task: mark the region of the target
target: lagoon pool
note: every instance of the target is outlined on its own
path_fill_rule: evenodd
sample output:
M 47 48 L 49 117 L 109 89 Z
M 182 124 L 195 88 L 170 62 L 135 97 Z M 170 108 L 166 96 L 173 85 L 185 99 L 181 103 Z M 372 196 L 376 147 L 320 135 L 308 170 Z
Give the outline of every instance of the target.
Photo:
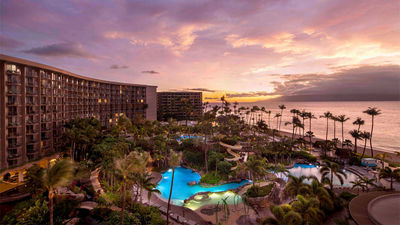
M 203 187 L 198 184 L 191 186 L 187 183 L 194 181 L 199 182 L 201 177 L 198 173 L 186 168 L 180 167 L 176 167 L 175 171 L 173 188 L 172 193 L 171 200 L 174 205 L 184 205 L 184 200 L 197 193 L 202 192 L 222 192 L 227 191 L 231 189 L 235 189 L 245 184 L 251 182 L 248 180 L 244 180 L 239 183 L 230 183 L 218 186 L 210 187 Z M 157 185 L 156 189 L 160 190 L 162 199 L 168 199 L 170 191 L 171 182 L 172 176 L 172 169 L 170 169 L 162 174 L 162 180 Z
M 199 139 L 203 140 L 205 138 L 202 136 L 186 135 L 181 135 L 180 137 L 175 140 L 180 141 L 187 139 Z
M 289 169 L 288 170 L 290 174 L 297 177 L 303 176 L 316 176 L 320 181 L 321 177 L 321 173 L 319 172 L 320 166 L 317 166 L 313 164 L 294 164 L 294 167 Z M 351 187 L 353 185 L 349 182 L 359 179 L 357 175 L 349 171 L 344 170 L 344 173 L 348 176 L 346 177 L 348 178 L 344 179 L 344 183 L 343 186 L 347 187 Z M 288 180 L 287 176 L 281 173 L 277 173 L 276 176 L 281 178 L 285 180 L 286 181 Z M 334 176 L 333 183 L 336 185 L 340 185 L 340 181 Z M 311 183 L 311 180 L 307 180 L 304 182 L 308 183 Z

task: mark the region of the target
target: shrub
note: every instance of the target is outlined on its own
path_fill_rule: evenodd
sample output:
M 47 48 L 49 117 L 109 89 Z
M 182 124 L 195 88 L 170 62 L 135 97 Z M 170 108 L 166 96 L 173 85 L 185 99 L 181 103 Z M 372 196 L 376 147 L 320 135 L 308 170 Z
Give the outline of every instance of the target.
M 352 156 L 349 160 L 349 165 L 352 165 L 361 166 L 361 160 L 360 158 L 356 156 Z
M 295 151 L 294 150 L 293 155 L 296 158 L 300 158 L 305 160 L 311 163 L 315 163 L 317 160 L 317 158 L 308 152 L 304 151 Z
M 201 183 L 210 184 L 218 184 L 220 182 L 221 178 L 215 171 L 213 171 L 203 175 L 200 181 Z
M 275 184 L 271 183 L 265 186 L 259 187 L 255 185 L 254 185 L 251 187 L 246 191 L 246 195 L 250 197 L 263 197 L 269 194 L 274 186 L 274 185 Z
M 219 161 L 217 167 L 218 165 L 218 171 L 220 175 L 224 176 L 228 176 L 228 175 L 230 172 L 232 165 L 230 162 L 224 161 Z

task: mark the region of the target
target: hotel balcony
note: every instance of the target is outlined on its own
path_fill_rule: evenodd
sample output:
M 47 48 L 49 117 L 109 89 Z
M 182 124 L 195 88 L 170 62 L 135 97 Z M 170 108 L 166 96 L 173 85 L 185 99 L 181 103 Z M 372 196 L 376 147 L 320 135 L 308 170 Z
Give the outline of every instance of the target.
M 22 156 L 19 154 L 8 154 L 7 158 L 10 160 L 14 160 L 19 158 Z

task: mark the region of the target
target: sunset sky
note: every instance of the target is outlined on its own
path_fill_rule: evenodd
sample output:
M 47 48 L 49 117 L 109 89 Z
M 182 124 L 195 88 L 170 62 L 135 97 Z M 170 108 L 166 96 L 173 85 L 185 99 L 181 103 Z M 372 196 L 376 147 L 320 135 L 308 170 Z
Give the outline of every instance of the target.
M 277 0 L 265 1 L 233 0 L 214 1 L 164 0 L 131 1 L 123 0 L 101 1 L 76 0 L 53 1 L 2 0 L 0 4 L 0 53 L 51 65 L 86 76 L 123 82 L 157 85 L 159 91 L 178 90 L 194 90 L 203 91 L 206 101 L 212 101 L 224 94 L 231 100 L 244 101 L 262 100 L 277 96 L 338 94 L 395 95 L 399 93 L 400 77 L 400 0 Z

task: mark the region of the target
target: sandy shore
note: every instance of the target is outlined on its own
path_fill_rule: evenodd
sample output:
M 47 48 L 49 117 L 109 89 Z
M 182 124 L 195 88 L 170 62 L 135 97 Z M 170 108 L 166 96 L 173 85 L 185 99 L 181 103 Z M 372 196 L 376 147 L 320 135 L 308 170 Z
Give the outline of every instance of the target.
M 400 163 L 400 157 L 399 157 L 394 153 L 389 151 L 385 151 L 380 149 L 374 148 L 374 157 L 375 155 L 380 153 L 381 154 L 386 153 L 392 158 L 387 158 L 387 160 L 393 162 Z M 358 141 L 357 152 L 361 154 L 362 154 L 363 150 L 364 150 L 362 141 Z M 292 134 L 288 132 L 284 131 L 279 131 L 279 134 L 282 136 L 292 137 Z M 315 137 L 311 139 L 313 143 L 317 141 L 323 141 L 326 139 L 316 138 Z M 371 155 L 370 147 L 369 149 L 368 147 L 368 143 L 367 146 L 365 153 L 367 155 Z M 299 135 L 295 135 L 296 138 L 300 137 Z M 306 141 L 310 139 L 306 137 Z M 352 150 L 354 150 L 354 146 L 353 145 Z M 361 143 L 361 147 L 360 145 Z

